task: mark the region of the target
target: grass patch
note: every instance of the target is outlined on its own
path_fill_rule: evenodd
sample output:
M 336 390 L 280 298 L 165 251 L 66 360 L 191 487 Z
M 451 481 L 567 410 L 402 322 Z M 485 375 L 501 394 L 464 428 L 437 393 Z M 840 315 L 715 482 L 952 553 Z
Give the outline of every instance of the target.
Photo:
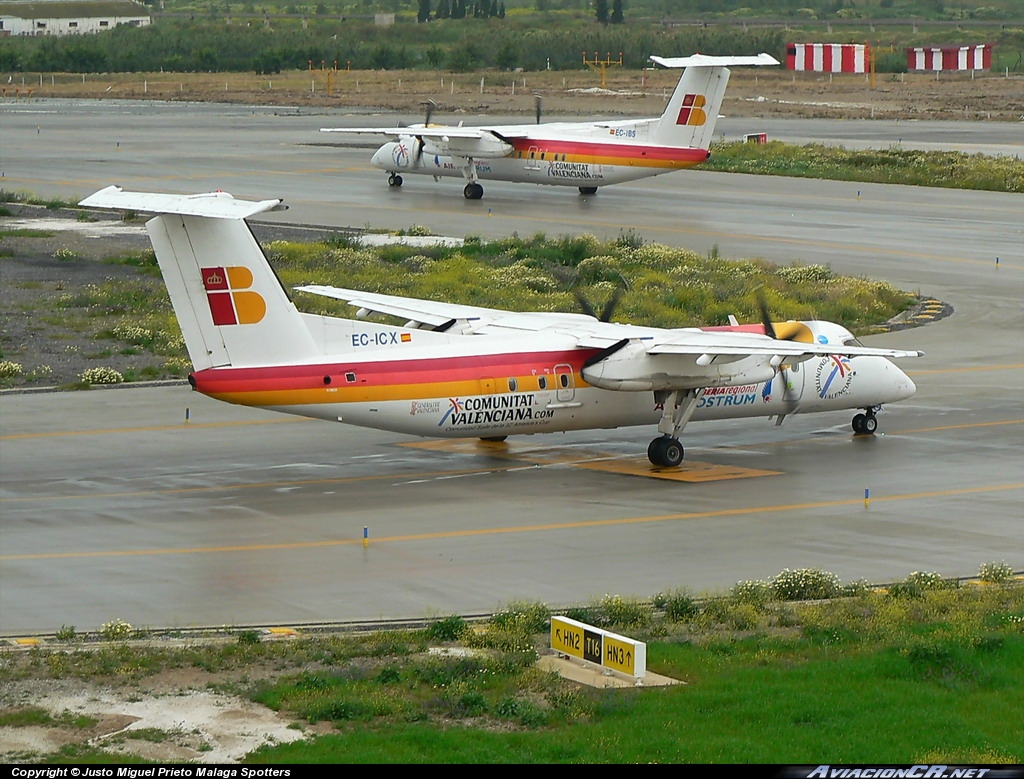
M 0 727 L 31 727 L 35 726 L 54 727 L 68 727 L 80 729 L 91 727 L 98 721 L 94 718 L 84 715 L 78 715 L 67 712 L 55 717 L 42 708 L 32 706 L 20 709 L 0 711 Z
M 512 237 L 491 241 L 470 237 L 463 246 L 412 247 L 400 245 L 367 248 L 334 239 L 311 243 L 273 241 L 263 247 L 285 287 L 319 284 L 511 310 L 578 312 L 580 295 L 598 312 L 613 298 L 619 299 L 614 318 L 619 322 L 666 328 L 728 324 L 730 314 L 745 322 L 759 322 L 762 295 L 775 319 L 821 319 L 838 322 L 857 334 L 869 333 L 916 302 L 916 296 L 868 278 L 838 276 L 826 265 L 780 266 L 760 260 L 736 261 L 646 242 L 633 233 L 606 242 L 589 235 L 551 238 L 539 233 L 526 238 Z M 39 287 L 37 296 L 23 306 L 51 340 L 74 336 L 80 343 L 80 352 L 96 359 L 120 358 L 114 367 L 128 380 L 181 377 L 190 367 L 181 333 L 162 280 L 151 277 L 158 272 L 152 251 L 108 257 L 105 262 L 138 268 L 138 276 L 73 286 L 64 281 L 55 289 Z M 306 312 L 352 318 L 352 310 L 341 302 L 297 292 L 296 304 Z M 27 365 L 24 376 L 5 379 L 5 387 L 24 383 L 33 369 Z M 76 376 L 53 376 L 55 383 L 73 382 Z
M 175 668 L 194 667 L 263 681 L 231 683 L 255 700 L 303 723 L 332 724 L 335 732 L 292 744 L 264 746 L 245 758 L 248 763 L 668 762 L 816 764 L 824 753 L 843 763 L 1020 763 L 1024 752 L 1017 708 L 1024 686 L 1019 670 L 1024 664 L 1024 588 L 1020 584 L 926 587 L 914 596 L 859 587 L 856 596 L 809 602 L 777 601 L 770 588 L 744 584 L 723 595 L 693 599 L 680 590 L 663 591 L 653 606 L 611 595 L 583 607 L 603 616 L 613 630 L 648 642 L 648 669 L 687 683 L 669 688 L 586 689 L 537 668 L 536 649 L 545 646 L 549 610 L 541 604 L 513 604 L 482 624 L 464 625 L 449 617 L 416 630 L 346 636 L 313 634 L 286 641 L 261 641 L 231 633 L 229 642 L 157 647 L 126 640 L 90 647 L 91 636 L 73 650 L 40 648 L 14 656 L 0 670 L 0 683 L 14 678 L 90 678 L 132 680 Z M 106 755 L 74 749 L 55 761 L 105 760 Z M 158 742 L 175 734 L 148 728 L 125 736 Z M 29 724 L 46 721 L 45 712 L 6 713 Z M 425 651 L 440 640 L 449 649 L 444 655 Z M 527 648 L 502 649 L 511 634 Z M 738 631 L 733 624 L 741 611 L 748 622 Z M 935 578 L 913 573 L 912 582 Z
M 52 231 L 29 228 L 12 228 L 10 229 L 0 229 L 0 239 L 5 238 L 44 238 L 51 237 L 56 234 Z
M 1006 156 L 993 156 L 947 151 L 921 151 L 894 146 L 887 149 L 851 150 L 839 147 L 814 144 L 799 146 L 772 141 L 766 144 L 755 144 L 740 142 L 714 143 L 711 158 L 703 167 L 717 171 L 827 179 L 857 182 L 897 184 L 1024 193 L 1024 160 Z

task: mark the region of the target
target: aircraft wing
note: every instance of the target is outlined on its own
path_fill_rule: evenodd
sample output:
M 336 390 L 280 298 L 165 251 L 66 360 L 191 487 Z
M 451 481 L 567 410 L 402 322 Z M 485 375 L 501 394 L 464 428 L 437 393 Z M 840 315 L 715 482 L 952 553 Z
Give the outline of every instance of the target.
M 308 285 L 295 288 L 300 291 L 341 300 L 359 309 L 357 316 L 364 318 L 373 312 L 405 319 L 413 323 L 427 325 L 433 328 L 438 328 L 459 320 L 473 323 L 489 313 L 496 314 L 503 313 L 490 309 L 394 296 L 320 285 Z
M 400 140 L 404 138 L 414 138 L 424 143 L 430 153 L 448 156 L 482 159 L 508 156 L 514 149 L 500 133 L 481 127 L 469 127 L 434 125 L 387 128 L 322 128 L 321 132 L 361 135 L 371 135 L 390 140 Z
M 851 357 L 860 356 L 877 356 L 895 359 L 923 356 L 923 352 L 916 350 L 901 350 L 829 343 L 813 343 L 783 339 L 774 339 L 765 335 L 738 332 L 689 330 L 662 330 L 668 338 L 651 338 L 644 346 L 648 354 L 656 355 L 661 354 L 706 356 L 707 360 L 718 358 L 724 362 L 751 356 L 777 356 L 781 358 L 805 359 L 814 356 L 842 355 Z
M 920 351 L 888 349 L 832 343 L 825 344 L 772 338 L 758 333 L 702 330 L 698 328 L 664 329 L 601 321 L 589 315 L 551 312 L 513 312 L 497 309 L 424 300 L 327 286 L 310 285 L 295 288 L 301 291 L 342 300 L 360 309 L 357 316 L 364 317 L 374 312 L 406 319 L 411 327 L 425 325 L 431 328 L 470 335 L 513 335 L 525 332 L 552 332 L 575 337 L 580 348 L 605 348 L 624 341 L 636 342 L 649 355 L 673 355 L 684 358 L 691 357 L 695 363 L 729 362 L 753 356 L 777 357 L 780 362 L 795 362 L 818 355 L 879 356 L 894 359 L 922 356 Z

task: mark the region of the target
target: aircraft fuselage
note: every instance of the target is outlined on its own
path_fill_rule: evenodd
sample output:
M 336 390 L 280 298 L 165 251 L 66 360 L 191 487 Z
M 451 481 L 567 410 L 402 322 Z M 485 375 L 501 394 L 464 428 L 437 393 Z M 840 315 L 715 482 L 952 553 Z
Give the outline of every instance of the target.
M 609 127 L 607 136 L 576 138 L 543 138 L 516 139 L 508 144 L 512 148 L 507 156 L 477 160 L 444 154 L 437 145 L 426 140 L 420 153 L 417 138 L 411 137 L 383 144 L 371 158 L 371 164 L 390 173 L 491 180 L 582 187 L 598 187 L 635 180 L 695 166 L 705 161 L 709 154 L 703 149 L 671 147 L 638 142 L 635 129 Z M 625 140 L 616 138 L 615 132 L 627 134 Z
M 663 411 L 651 392 L 609 391 L 589 385 L 582 376 L 585 361 L 594 354 L 590 349 L 506 352 L 450 357 L 427 355 L 419 360 L 412 350 L 388 359 L 378 353 L 368 360 L 344 359 L 335 363 L 252 368 L 213 368 L 194 373 L 191 380 L 197 390 L 219 400 L 372 428 L 428 437 L 492 437 L 519 434 L 656 424 Z M 876 406 L 911 396 L 915 385 L 895 364 L 885 358 L 825 356 L 786 368 L 768 382 L 706 387 L 698 401 L 693 420 L 772 416 Z

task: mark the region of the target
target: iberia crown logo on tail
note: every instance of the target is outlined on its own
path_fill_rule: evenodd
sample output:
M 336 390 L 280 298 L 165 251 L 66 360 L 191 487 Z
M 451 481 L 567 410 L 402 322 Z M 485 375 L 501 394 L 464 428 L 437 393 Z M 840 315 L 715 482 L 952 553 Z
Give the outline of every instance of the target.
M 704 95 L 696 94 L 686 94 L 683 99 L 679 114 L 676 121 L 677 125 L 701 126 L 705 124 L 707 120 L 707 115 L 703 108 L 706 104 L 706 99 Z
M 215 325 L 253 324 L 261 321 L 266 313 L 266 303 L 263 297 L 250 289 L 253 283 L 253 276 L 250 270 L 243 266 L 201 268 L 203 284 L 206 291 L 212 317 Z

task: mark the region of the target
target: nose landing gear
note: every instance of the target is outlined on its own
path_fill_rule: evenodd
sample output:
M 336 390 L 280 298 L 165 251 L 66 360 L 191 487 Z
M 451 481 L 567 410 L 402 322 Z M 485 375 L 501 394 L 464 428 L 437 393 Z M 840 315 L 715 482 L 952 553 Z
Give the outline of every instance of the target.
M 388 186 L 394 188 L 402 186 L 403 182 L 402 176 L 396 173 L 390 173 L 388 177 Z

